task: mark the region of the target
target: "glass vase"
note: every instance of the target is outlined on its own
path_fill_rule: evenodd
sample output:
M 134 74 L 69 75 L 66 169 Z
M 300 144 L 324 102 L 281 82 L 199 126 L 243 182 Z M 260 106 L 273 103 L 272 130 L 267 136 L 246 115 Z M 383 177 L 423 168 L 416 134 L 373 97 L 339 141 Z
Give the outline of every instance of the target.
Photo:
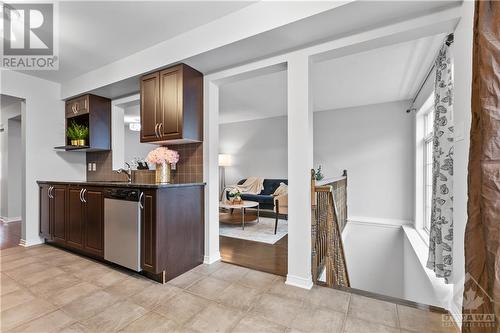
M 169 163 L 163 162 L 165 163 L 156 164 L 156 169 L 155 173 L 156 177 L 156 183 L 170 183 L 171 179 L 170 171 L 170 167 Z

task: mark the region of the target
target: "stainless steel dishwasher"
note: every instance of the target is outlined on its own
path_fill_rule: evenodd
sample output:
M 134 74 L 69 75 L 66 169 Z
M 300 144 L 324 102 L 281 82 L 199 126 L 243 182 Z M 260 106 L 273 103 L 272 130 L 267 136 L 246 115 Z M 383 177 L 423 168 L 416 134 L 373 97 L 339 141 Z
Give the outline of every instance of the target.
M 140 219 L 141 201 L 143 193 L 136 189 L 126 189 L 118 188 L 105 191 L 104 208 L 104 259 L 109 261 L 136 271 L 140 271 Z

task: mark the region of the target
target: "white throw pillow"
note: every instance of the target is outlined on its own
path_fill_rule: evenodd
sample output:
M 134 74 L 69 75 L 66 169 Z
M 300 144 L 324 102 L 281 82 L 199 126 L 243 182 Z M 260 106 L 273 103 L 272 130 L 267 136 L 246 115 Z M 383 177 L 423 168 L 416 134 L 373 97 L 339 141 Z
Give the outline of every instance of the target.
M 288 190 L 288 185 L 282 182 L 281 182 L 279 186 L 274 192 L 272 195 L 274 196 L 278 196 L 287 194 Z

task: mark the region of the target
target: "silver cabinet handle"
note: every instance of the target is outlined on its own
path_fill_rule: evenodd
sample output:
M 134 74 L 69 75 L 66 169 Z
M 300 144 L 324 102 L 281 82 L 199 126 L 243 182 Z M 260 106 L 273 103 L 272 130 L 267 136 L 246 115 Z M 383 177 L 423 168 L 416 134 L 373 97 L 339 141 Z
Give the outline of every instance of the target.
M 143 201 L 142 201 L 144 197 L 144 192 L 141 192 L 140 196 L 139 197 L 139 203 L 140 209 L 143 209 L 144 207 Z
M 159 138 L 163 137 L 162 136 L 162 133 L 163 123 L 160 123 L 158 129 L 159 134 Z
M 49 186 L 48 191 L 48 197 L 52 199 L 53 198 L 51 194 L 53 187 L 51 186 Z
M 80 191 L 80 201 L 83 202 L 82 194 L 83 192 L 83 187 Z
M 159 126 L 158 122 L 155 126 L 155 135 L 158 139 L 159 134 L 158 133 L 158 126 Z
M 87 191 L 87 189 L 83 189 L 82 196 L 83 202 L 86 203 L 87 203 L 86 198 L 85 200 L 85 195 Z

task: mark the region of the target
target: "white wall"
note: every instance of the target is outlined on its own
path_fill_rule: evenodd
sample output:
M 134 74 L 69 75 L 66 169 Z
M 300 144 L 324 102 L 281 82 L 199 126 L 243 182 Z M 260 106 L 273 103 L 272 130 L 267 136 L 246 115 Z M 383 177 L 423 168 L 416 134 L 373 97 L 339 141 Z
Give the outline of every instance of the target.
M 19 218 L 21 215 L 22 191 L 22 174 L 20 166 L 22 163 L 22 151 L 21 128 L 20 114 L 18 118 L 9 119 L 8 124 L 8 203 L 8 217 L 12 219 Z
M 0 152 L 1 162 L 0 185 L 0 216 L 7 218 L 13 218 L 21 216 L 19 215 L 14 215 L 9 212 L 9 134 L 10 130 L 9 125 L 9 119 L 21 115 L 21 101 L 19 101 L 1 108 L 0 113 L 0 123 L 4 126 L 4 131 L 0 133 Z M 18 184 L 19 188 L 20 184 Z
M 153 144 L 141 143 L 140 140 L 140 131 L 131 131 L 127 123 L 124 130 L 125 135 L 124 138 L 124 142 L 125 162 L 131 163 L 135 158 L 139 158 L 144 159 L 150 151 L 154 149 L 159 146 Z
M 339 176 L 345 168 L 348 172 L 348 197 L 349 217 L 368 221 L 376 219 L 394 220 L 394 224 L 404 224 L 413 219 L 413 196 L 414 192 L 413 175 L 414 154 L 413 149 L 413 124 L 414 118 L 406 113 L 407 103 L 402 101 L 321 112 L 314 112 L 314 166 L 322 165 L 325 177 Z
M 349 222 L 344 229 L 343 234 L 344 248 L 351 287 L 368 291 L 400 298 L 404 298 L 403 269 L 403 244 L 402 230 L 400 226 L 377 225 L 365 223 Z
M 278 178 L 287 179 L 287 120 L 286 116 L 248 121 L 222 124 L 219 127 L 219 152 L 232 155 L 233 166 L 226 168 L 226 184 L 234 184 L 240 180 L 252 176 L 260 176 L 266 178 Z
M 2 70 L 1 75 L 1 89 L 0 93 L 25 99 L 25 104 L 22 111 L 23 155 L 25 167 L 21 166 L 23 174 L 23 208 L 22 216 L 23 222 L 22 243 L 29 245 L 40 243 L 39 232 L 39 204 L 37 180 L 59 180 L 63 181 L 72 180 L 81 181 L 85 180 L 85 154 L 73 152 L 56 152 L 53 147 L 64 144 L 65 140 L 64 125 L 65 121 L 64 102 L 60 100 L 60 85 L 53 82 L 40 79 L 17 72 Z
M 474 7 L 474 3 L 470 1 L 464 1 L 462 8 L 462 18 L 455 31 L 455 40 L 452 49 L 454 60 L 454 80 L 455 86 L 454 99 L 454 113 L 455 133 L 457 137 L 455 141 L 454 160 L 454 239 L 453 254 L 454 258 L 453 271 L 454 294 L 461 296 L 463 292 L 463 278 L 465 274 L 464 240 L 465 226 L 467 222 L 467 191 L 468 157 L 470 141 L 471 107 L 472 60 L 473 23 Z M 458 304 L 452 304 L 452 312 L 457 313 L 461 313 L 461 297 L 459 297 Z

